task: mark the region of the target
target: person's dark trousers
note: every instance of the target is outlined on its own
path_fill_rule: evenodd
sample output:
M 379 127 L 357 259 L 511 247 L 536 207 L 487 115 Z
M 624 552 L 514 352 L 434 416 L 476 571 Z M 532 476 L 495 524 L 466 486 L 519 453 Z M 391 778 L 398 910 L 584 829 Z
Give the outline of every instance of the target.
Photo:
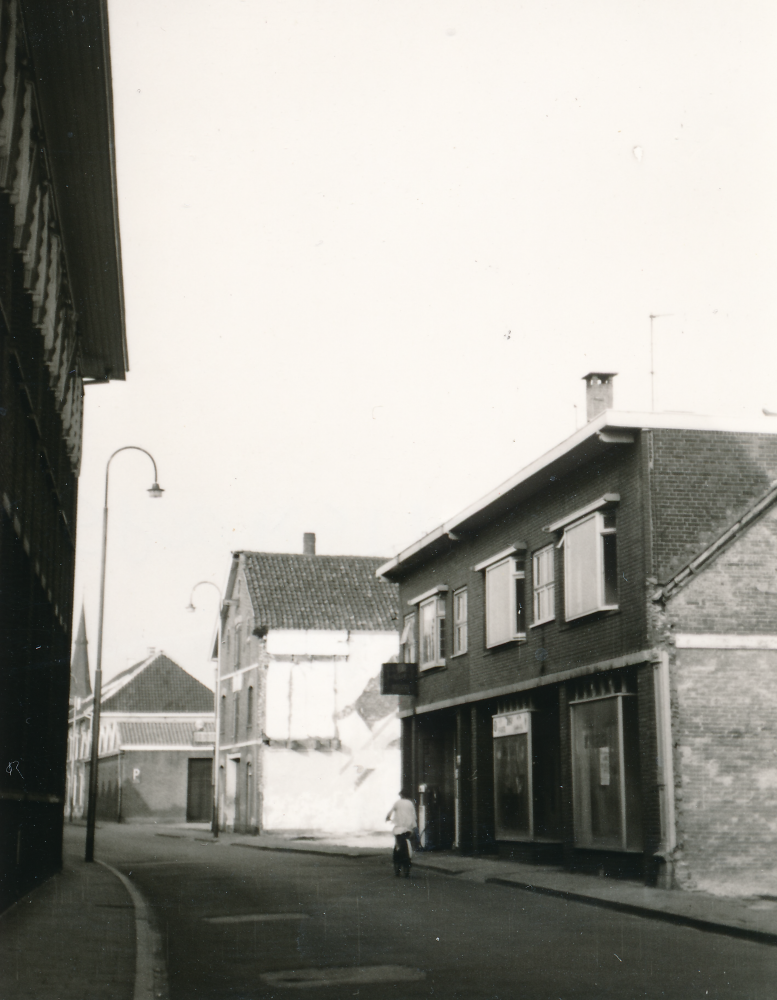
M 411 861 L 409 845 L 410 833 L 395 834 L 395 844 L 393 852 L 393 862 L 395 875 L 399 876 L 402 870 L 406 878 L 409 876 Z

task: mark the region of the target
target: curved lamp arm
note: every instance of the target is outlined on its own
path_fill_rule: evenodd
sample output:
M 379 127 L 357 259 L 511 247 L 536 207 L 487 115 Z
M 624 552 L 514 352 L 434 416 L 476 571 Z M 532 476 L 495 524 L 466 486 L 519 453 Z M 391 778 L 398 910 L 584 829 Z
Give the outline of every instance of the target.
M 193 600 L 194 594 L 197 588 L 203 585 L 207 585 L 215 588 L 219 596 L 219 611 L 221 611 L 221 607 L 223 600 L 221 591 L 217 584 L 208 580 L 201 580 L 192 587 L 190 598 L 190 602 L 186 609 L 188 611 L 192 612 L 196 610 Z
M 154 471 L 154 480 L 151 488 L 147 491 L 153 499 L 161 498 L 164 491 L 158 484 L 158 475 L 156 463 L 152 455 L 144 448 L 137 446 L 123 446 L 112 453 L 106 465 L 105 488 L 105 497 L 104 506 L 107 508 L 109 475 L 110 465 L 114 457 L 121 452 L 127 450 L 136 450 L 141 452 L 148 456 L 152 463 Z

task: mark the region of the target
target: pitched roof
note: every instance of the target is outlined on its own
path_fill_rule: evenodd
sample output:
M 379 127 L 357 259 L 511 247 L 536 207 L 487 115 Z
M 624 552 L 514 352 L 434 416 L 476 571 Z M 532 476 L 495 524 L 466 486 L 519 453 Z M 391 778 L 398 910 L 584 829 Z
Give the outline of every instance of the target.
M 85 613 L 82 607 L 75 647 L 71 661 L 70 680 L 70 697 L 83 699 L 92 694 L 89 671 L 88 654 L 85 623 Z
M 213 712 L 213 692 L 164 654 L 160 652 L 151 654 L 146 660 L 127 669 L 107 683 L 101 699 L 103 711 L 134 712 Z
M 610 432 L 632 433 L 641 429 L 670 429 L 762 434 L 777 434 L 777 421 L 768 417 L 747 418 L 715 417 L 678 413 L 646 413 L 605 410 L 572 435 L 525 467 L 493 490 L 435 529 L 416 541 L 379 567 L 379 572 L 389 578 L 399 578 L 404 570 L 426 560 L 430 548 L 446 544 L 451 535 L 461 530 L 472 531 L 497 517 L 546 483 L 548 470 L 552 467 L 563 472 L 605 451 L 613 442 Z
M 386 560 L 376 557 L 309 555 L 251 552 L 235 553 L 243 557 L 246 579 L 257 625 L 278 629 L 377 631 L 391 631 L 396 629 L 399 616 L 397 586 L 376 576 L 376 570 Z
M 771 484 L 761 497 L 756 501 L 731 525 L 716 539 L 708 545 L 653 594 L 653 600 L 657 602 L 668 599 L 692 579 L 697 573 L 703 569 L 721 552 L 726 548 L 777 501 L 777 482 Z
M 166 745 L 187 745 L 195 743 L 194 734 L 198 732 L 209 733 L 212 737 L 215 733 L 214 725 L 206 723 L 203 729 L 198 730 L 195 720 L 178 722 L 143 720 L 143 721 L 119 722 L 119 746 Z

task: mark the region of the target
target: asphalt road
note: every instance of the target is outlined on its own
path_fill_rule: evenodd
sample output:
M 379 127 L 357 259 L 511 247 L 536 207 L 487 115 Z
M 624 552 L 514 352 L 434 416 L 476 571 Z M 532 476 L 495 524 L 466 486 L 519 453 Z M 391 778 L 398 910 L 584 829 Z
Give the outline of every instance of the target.
M 343 1000 L 350 997 L 377 1000 L 443 997 L 447 1000 L 624 1000 L 661 997 L 684 1000 L 772 1000 L 777 994 L 777 948 L 491 885 L 458 881 L 453 877 L 417 869 L 408 880 L 394 877 L 389 854 L 352 858 L 258 850 L 210 840 L 137 826 L 105 827 L 100 830 L 98 856 L 129 877 L 150 904 L 165 946 L 171 1000 Z

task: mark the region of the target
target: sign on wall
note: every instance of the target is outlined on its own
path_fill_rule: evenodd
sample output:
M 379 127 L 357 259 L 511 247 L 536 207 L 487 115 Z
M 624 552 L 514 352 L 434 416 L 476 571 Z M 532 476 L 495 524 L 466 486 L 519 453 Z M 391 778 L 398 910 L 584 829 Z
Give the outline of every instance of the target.
M 493 729 L 493 737 L 503 737 L 528 733 L 529 729 L 529 721 L 530 713 L 527 711 L 522 711 L 494 716 L 492 721 Z
M 381 671 L 381 695 L 400 695 L 416 697 L 417 693 L 417 678 L 418 668 L 416 663 L 391 662 L 382 664 Z

